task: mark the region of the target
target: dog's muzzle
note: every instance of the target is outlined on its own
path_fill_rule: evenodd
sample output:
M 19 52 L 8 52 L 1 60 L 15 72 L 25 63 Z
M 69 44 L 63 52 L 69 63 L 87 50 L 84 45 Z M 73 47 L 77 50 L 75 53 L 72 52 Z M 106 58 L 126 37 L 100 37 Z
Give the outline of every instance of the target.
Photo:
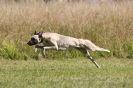
M 27 44 L 30 46 L 35 45 L 37 45 L 31 41 L 30 40 Z

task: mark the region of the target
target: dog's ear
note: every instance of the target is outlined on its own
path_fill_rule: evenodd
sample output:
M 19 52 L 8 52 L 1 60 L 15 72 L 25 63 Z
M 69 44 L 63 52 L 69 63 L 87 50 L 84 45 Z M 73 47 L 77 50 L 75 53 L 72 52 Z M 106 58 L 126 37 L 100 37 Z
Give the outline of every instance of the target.
M 39 34 L 38 32 L 39 38 L 43 38 L 42 37 L 43 32 L 39 32 Z
M 35 35 L 38 33 L 35 31 L 34 34 Z

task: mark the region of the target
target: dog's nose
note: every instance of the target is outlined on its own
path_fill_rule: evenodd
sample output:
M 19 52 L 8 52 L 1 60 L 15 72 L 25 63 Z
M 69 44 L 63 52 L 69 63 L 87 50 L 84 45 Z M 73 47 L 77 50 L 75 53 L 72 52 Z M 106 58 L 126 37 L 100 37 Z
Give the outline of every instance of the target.
M 34 45 L 33 44 L 32 41 L 29 41 L 27 44 L 30 46 Z
M 29 45 L 31 45 L 30 42 L 30 41 L 26 43 Z
M 29 45 L 29 41 L 27 44 Z

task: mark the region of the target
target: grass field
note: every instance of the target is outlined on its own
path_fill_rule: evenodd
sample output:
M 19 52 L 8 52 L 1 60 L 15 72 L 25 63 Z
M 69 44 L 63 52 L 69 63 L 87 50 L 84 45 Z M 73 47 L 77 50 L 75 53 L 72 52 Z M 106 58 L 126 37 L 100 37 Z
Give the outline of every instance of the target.
M 90 61 L 84 58 L 80 58 L 76 59 L 65 59 L 61 60 L 57 59 L 51 60 L 53 59 L 47 59 L 40 61 L 31 60 L 25 61 L 18 61 L 1 59 L 0 62 L 0 88 L 133 88 L 133 63 L 132 59 L 118 59 L 114 58 L 98 59 L 97 62 L 101 65 L 101 69 L 96 68 Z

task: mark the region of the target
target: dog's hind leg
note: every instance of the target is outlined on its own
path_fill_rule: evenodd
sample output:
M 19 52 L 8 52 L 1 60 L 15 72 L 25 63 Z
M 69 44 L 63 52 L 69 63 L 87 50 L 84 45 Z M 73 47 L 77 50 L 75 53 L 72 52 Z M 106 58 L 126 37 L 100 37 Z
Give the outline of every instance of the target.
M 87 51 L 87 57 L 95 64 L 97 68 L 101 68 L 100 67 L 93 57 L 92 58 L 88 50 Z
M 100 67 L 97 62 L 96 62 L 94 58 L 92 58 L 88 50 L 87 50 L 83 48 L 75 48 L 78 49 L 86 58 L 86 54 L 87 54 L 87 58 L 88 58 L 95 64 L 97 68 L 101 68 Z

